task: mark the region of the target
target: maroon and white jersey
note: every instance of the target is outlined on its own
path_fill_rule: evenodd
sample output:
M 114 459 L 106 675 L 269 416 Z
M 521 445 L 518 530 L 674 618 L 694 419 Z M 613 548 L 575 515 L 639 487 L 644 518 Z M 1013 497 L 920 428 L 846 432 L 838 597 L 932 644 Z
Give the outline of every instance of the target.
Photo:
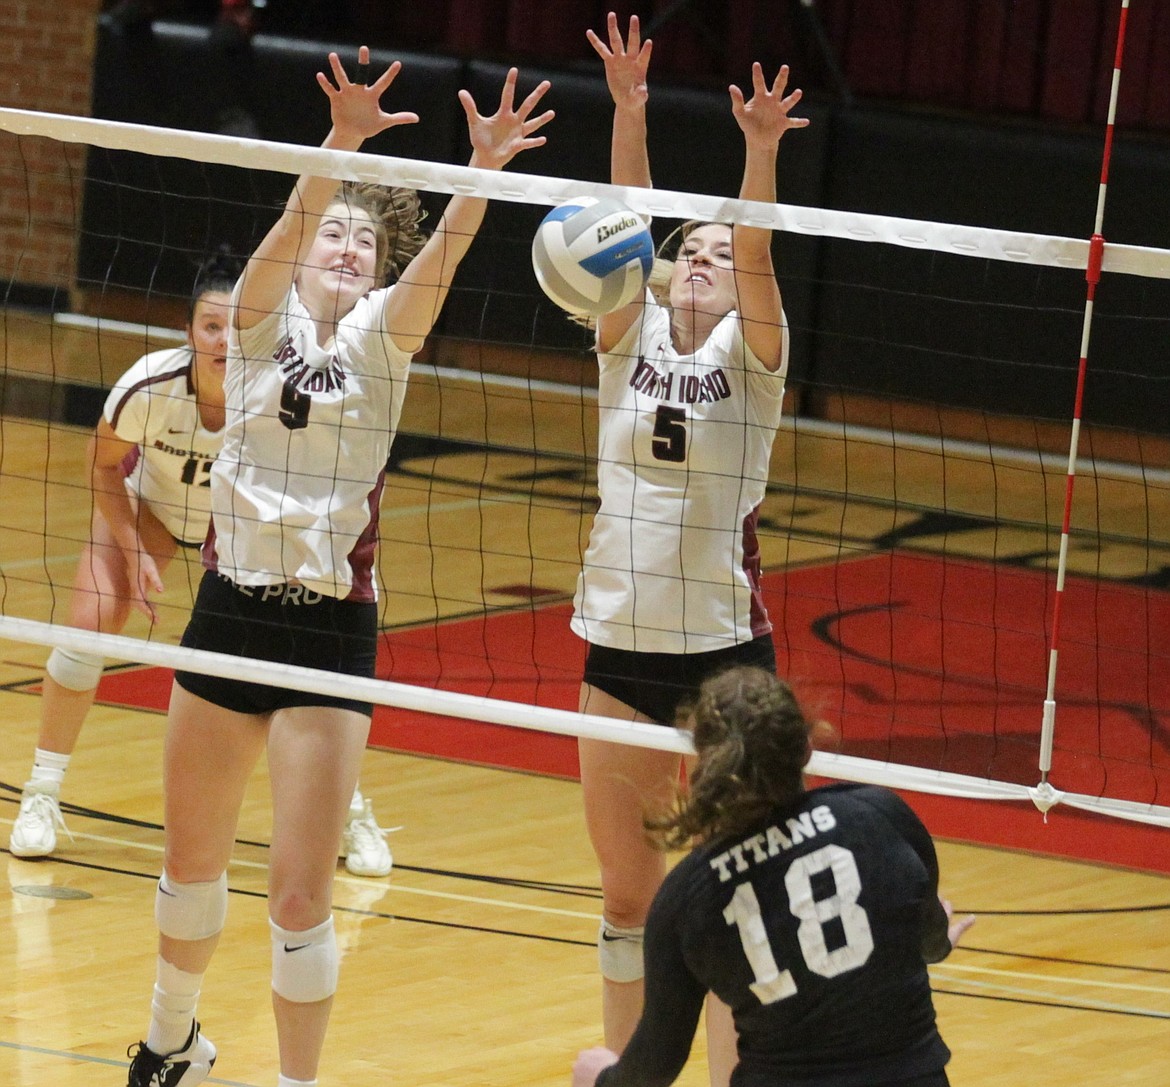
M 576 592 L 572 630 L 592 644 L 630 651 L 678 653 L 710 652 L 751 640 L 772 630 L 759 593 L 760 560 L 755 528 L 768 477 L 771 448 L 781 416 L 788 343 L 778 372 L 769 372 L 745 344 L 738 315 L 729 313 L 695 354 L 680 355 L 671 345 L 670 312 L 648 296 L 642 315 L 611 352 L 600 354 L 598 483 L 600 507 L 595 516 Z
M 175 539 L 186 543 L 201 543 L 207 534 L 211 506 L 210 471 L 222 443 L 222 432 L 211 432 L 202 425 L 195 391 L 193 351 L 187 346 L 151 352 L 140 359 L 123 374 L 108 395 L 102 414 L 118 437 L 139 447 L 127 460 L 126 489 L 149 507 Z
M 389 287 L 369 293 L 340 323 L 334 340 L 324 348 L 317 344 L 316 325 L 292 288 L 283 308 L 249 329 L 237 330 L 233 311 L 225 386 L 227 413 L 223 448 L 212 472 L 212 536 L 205 550 L 205 563 L 240 585 L 268 585 L 296 581 L 326 596 L 364 601 L 377 599 L 373 568 L 379 503 L 387 457 L 399 420 L 412 356 L 395 347 L 383 324 Z

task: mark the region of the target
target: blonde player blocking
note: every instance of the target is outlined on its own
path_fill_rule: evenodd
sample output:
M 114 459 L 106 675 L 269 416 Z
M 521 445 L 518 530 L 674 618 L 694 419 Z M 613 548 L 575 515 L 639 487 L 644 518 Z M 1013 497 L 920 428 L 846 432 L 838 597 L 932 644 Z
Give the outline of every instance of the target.
M 205 572 L 182 644 L 192 648 L 332 670 L 341 675 L 372 676 L 377 642 L 375 557 L 379 503 L 388 455 L 401 411 L 412 356 L 423 346 L 486 211 L 486 198 L 452 196 L 431 238 L 422 240 L 416 194 L 300 176 L 281 216 L 253 253 L 231 300 L 225 438 L 212 473 L 212 532 L 204 549 Z M 336 846 L 368 736 L 370 703 L 179 671 L 172 692 L 165 753 L 166 848 L 156 901 L 159 943 L 149 1029 L 130 1062 L 129 1087 L 193 1087 L 209 1076 L 217 1054 L 196 1018 L 200 987 L 225 924 L 228 898 L 226 875 L 245 787 L 258 757 L 267 754 L 273 802 L 268 898 L 271 940 L 271 990 L 279 1053 L 279 1087 L 314 1086 L 338 979 L 340 958 L 331 911 Z M 369 50 L 362 46 L 357 80 L 350 80 L 335 52 L 317 82 L 329 99 L 332 127 L 322 146 L 350 152 L 384 129 L 419 120 L 414 113 L 384 113 L 379 102 L 402 67 L 397 61 L 368 86 Z M 472 167 L 499 171 L 519 153 L 545 143 L 536 133 L 554 114 L 533 112 L 550 85 L 545 81 L 515 106 L 516 69 L 509 70 L 496 114 L 483 116 L 467 90 L 458 94 L 468 123 Z
M 111 390 L 86 452 L 94 503 L 90 535 L 77 565 L 70 602 L 69 624 L 79 629 L 114 634 L 122 632 L 134 610 L 141 612 L 153 625 L 157 617 L 152 595 L 164 591 L 163 576 L 180 548 L 197 548 L 205 541 L 210 515 L 210 469 L 222 443 L 224 420 L 223 381 L 227 347 L 228 299 L 244 264 L 221 250 L 199 268 L 188 307 L 185 346 L 149 352 L 126 371 Z M 105 659 L 97 654 L 58 647 L 49 654 L 42 691 L 40 721 L 33 763 L 10 834 L 9 850 L 23 860 L 51 856 L 56 849 L 59 830 L 68 833 L 60 807 L 60 790 L 100 682 Z M 393 860 L 370 803 L 357 788 L 352 798 L 341 845 L 348 871 L 360 876 L 386 876 Z
M 631 721 L 672 724 L 679 701 L 694 696 L 704 679 L 729 665 L 754 665 L 776 672 L 772 629 L 762 602 L 756 522 L 766 487 L 771 447 L 780 420 L 788 353 L 787 334 L 767 229 L 717 223 L 686 223 L 667 285 L 597 320 L 596 347 L 599 364 L 599 506 L 576 591 L 572 629 L 589 644 L 579 703 L 581 711 Z M 648 909 L 665 875 L 665 858 L 646 838 L 642 819 L 671 805 L 680 769 L 678 755 L 582 738 L 579 747 L 586 826 L 600 866 L 603 916 L 598 939 L 605 1043 L 620 1054 L 637 1026 L 643 1003 L 643 936 Z M 603 62 L 614 107 L 610 179 L 617 185 L 651 187 L 646 135 L 647 74 L 652 48 L 632 16 L 625 41 L 611 11 L 605 41 L 591 30 L 586 35 Z M 769 83 L 755 63 L 750 98 L 731 86 L 731 110 L 746 143 L 741 199 L 775 202 L 778 142 L 789 131 L 809 122 L 791 114 L 802 92 L 787 92 L 787 66 Z M 735 1031 L 726 1007 L 713 1000 L 707 1010 L 708 1060 L 712 1085 L 726 1085 L 735 1062 Z

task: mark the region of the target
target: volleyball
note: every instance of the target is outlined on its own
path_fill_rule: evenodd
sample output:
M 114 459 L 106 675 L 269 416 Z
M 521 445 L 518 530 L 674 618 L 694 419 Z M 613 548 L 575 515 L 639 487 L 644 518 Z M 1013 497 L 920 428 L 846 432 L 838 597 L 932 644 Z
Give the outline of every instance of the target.
M 581 197 L 562 203 L 547 213 L 536 232 L 532 247 L 532 262 L 538 283 L 549 298 L 568 313 L 580 316 L 600 316 L 634 301 L 645 288 L 654 260 L 654 242 L 644 220 L 619 201 L 606 198 Z

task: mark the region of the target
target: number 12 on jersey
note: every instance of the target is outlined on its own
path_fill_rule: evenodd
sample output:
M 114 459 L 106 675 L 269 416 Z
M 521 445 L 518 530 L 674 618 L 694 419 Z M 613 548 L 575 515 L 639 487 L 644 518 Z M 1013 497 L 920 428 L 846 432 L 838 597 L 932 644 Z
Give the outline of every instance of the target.
M 872 934 L 867 913 L 858 903 L 861 887 L 859 872 L 852 851 L 835 845 L 828 845 L 791 862 L 784 879 L 789 911 L 799 922 L 797 934 L 802 956 L 809 970 L 823 977 L 831 978 L 865 963 L 874 949 Z M 737 885 L 731 901 L 723 912 L 727 924 L 736 926 L 744 952 L 754 977 L 750 988 L 762 1004 L 770 1004 L 794 995 L 798 989 L 789 969 L 780 969 L 769 941 L 755 889 L 750 882 Z M 812 886 L 812 877 L 827 869 L 831 870 L 835 885 L 834 893 L 826 898 L 815 899 Z M 830 950 L 826 941 L 824 925 L 837 920 L 844 932 L 845 944 Z

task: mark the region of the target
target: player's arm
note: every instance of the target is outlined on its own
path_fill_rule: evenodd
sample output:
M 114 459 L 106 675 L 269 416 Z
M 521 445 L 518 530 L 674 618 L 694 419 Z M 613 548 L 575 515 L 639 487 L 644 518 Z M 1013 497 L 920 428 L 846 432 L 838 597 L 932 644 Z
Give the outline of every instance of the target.
M 588 40 L 604 63 L 607 85 L 614 103 L 614 110 L 611 140 L 611 180 L 614 184 L 650 188 L 652 184 L 647 145 L 646 109 L 648 98 L 647 72 L 653 45 L 649 39 L 641 41 L 638 16 L 631 16 L 627 40 L 623 42 L 616 15 L 610 11 L 607 20 L 607 43 L 590 29 L 586 32 Z M 640 296 L 636 301 L 597 319 L 597 350 L 603 353 L 613 348 L 623 337 L 640 314 L 644 301 Z
M 782 65 L 770 88 L 766 83 L 760 63 L 754 63 L 752 71 L 752 98 L 746 101 L 740 88 L 733 85 L 729 88 L 733 114 L 745 138 L 745 162 L 740 199 L 774 203 L 776 199 L 776 166 L 780 139 L 789 129 L 808 126 L 809 119 L 790 116 L 790 112 L 800 100 L 802 92 L 798 89 L 786 95 L 789 68 Z M 783 342 L 781 298 L 771 254 L 772 230 L 735 223 L 732 244 L 734 254 L 738 312 L 742 321 L 745 341 L 755 356 L 771 371 L 781 366 Z
M 647 71 L 652 51 L 652 41 L 641 41 L 639 18 L 631 15 L 627 40 L 623 42 L 615 14 L 610 12 L 607 19 L 608 42 L 603 41 L 592 29 L 586 31 L 588 40 L 604 64 L 607 85 L 614 103 L 614 113 L 611 140 L 611 180 L 615 184 L 648 188 L 652 185 L 647 146 L 646 107 L 648 99 Z
M 645 992 L 643 1013 L 636 1029 L 618 1061 L 609 1065 L 603 1054 L 588 1050 L 577 1058 L 583 1073 L 587 1070 L 596 1073 L 593 1081 L 600 1087 L 668 1087 L 680 1074 L 687 1060 L 707 993 L 706 987 L 695 978 L 684 960 L 679 932 L 680 919 L 689 904 L 678 895 L 682 880 L 668 878 L 652 906 L 646 923 L 644 940 Z M 573 1087 L 591 1087 L 584 1077 L 579 1081 L 575 1070 Z
M 920 916 L 921 950 L 924 961 L 928 963 L 940 962 L 948 956 L 964 933 L 976 920 L 972 914 L 957 920 L 953 918 L 951 903 L 938 895 L 939 869 L 936 850 L 930 834 L 909 806 L 905 804 L 904 834 L 927 868 L 930 890 L 920 903 Z
M 932 837 L 913 809 L 894 792 L 883 788 L 866 789 L 867 800 L 883 814 L 896 831 L 911 847 L 921 860 L 927 874 L 927 888 L 919 907 L 920 948 L 924 961 L 931 963 L 942 961 L 951 951 L 961 936 L 976 918 L 969 916 L 954 922 L 950 904 L 939 897 L 939 867 L 936 850 Z
M 124 552 L 136 552 L 141 549 L 133 507 L 126 489 L 121 465 L 126 456 L 135 448 L 135 444 L 118 437 L 103 415 L 88 443 L 87 457 L 90 468 L 90 479 L 95 503 L 111 530 L 120 549 Z
M 923 960 L 928 963 L 937 963 L 946 958 L 953 948 L 948 933 L 950 915 L 937 894 L 925 896 L 920 907 L 920 927 L 921 939 L 920 944 Z
M 135 447 L 135 443 L 120 438 L 103 415 L 99 420 L 87 448 L 87 460 L 94 503 L 111 531 L 126 564 L 131 592 L 131 605 L 153 621 L 156 616 L 147 596 L 147 592 L 162 592 L 164 587 L 155 562 L 143 543 L 138 530 L 138 516 L 126 489 L 122 467 L 123 460 Z
M 487 199 L 456 195 L 451 198 L 433 235 L 405 269 L 387 298 L 384 324 L 392 341 L 401 351 L 412 355 L 419 350 L 431 331 L 449 291 L 455 273 L 484 219 Z M 480 114 L 470 93 L 462 89 L 458 95 L 466 115 L 473 152 L 470 167 L 500 171 L 519 152 L 544 145 L 546 137 L 532 135 L 555 116 L 551 109 L 533 117 L 533 112 L 551 84 L 546 80 L 539 84 L 517 108 L 513 107 L 518 70 L 512 67 L 506 77 L 497 113 L 486 117 Z
M 251 328 L 277 309 L 287 294 L 298 266 L 313 243 L 320 219 L 339 189 L 338 180 L 305 174 L 299 177 L 279 219 L 260 243 L 247 263 L 239 288 L 236 321 L 237 328 Z M 317 81 L 330 99 L 332 127 L 321 146 L 330 150 L 357 151 L 368 138 L 394 125 L 418 122 L 417 114 L 406 112 L 391 114 L 383 113 L 379 101 L 402 67 L 396 60 L 372 85 L 350 81 L 336 52 L 328 54 L 336 87 L 323 73 L 317 72 Z M 359 68 L 369 65 L 369 49 L 362 45 L 358 58 Z

